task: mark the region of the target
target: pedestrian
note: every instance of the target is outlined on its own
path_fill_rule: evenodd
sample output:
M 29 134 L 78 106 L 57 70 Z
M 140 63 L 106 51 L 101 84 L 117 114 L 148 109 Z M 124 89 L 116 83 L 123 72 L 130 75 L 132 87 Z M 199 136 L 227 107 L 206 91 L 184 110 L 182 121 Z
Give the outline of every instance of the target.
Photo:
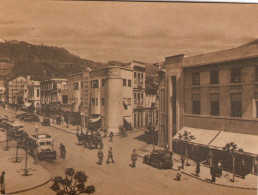
M 113 160 L 113 155 L 112 148 L 111 146 L 108 152 L 108 155 L 107 164 L 109 164 L 109 159 L 111 159 L 113 164 L 114 163 L 116 162 Z
M 219 160 L 218 165 L 218 172 L 220 178 L 222 175 L 222 164 L 221 160 Z
M 113 132 L 111 131 L 109 135 L 110 139 L 110 142 L 114 141 L 113 140 Z
M 216 167 L 214 163 L 211 168 L 211 172 L 212 178 L 211 182 L 215 183 L 216 179 Z
M 200 163 L 198 159 L 196 162 L 196 174 L 199 178 L 200 170 Z
M 240 166 L 242 179 L 245 179 L 245 162 L 243 158 L 241 161 L 241 165 Z
M 104 156 L 102 148 L 100 148 L 98 152 L 99 165 L 102 165 L 103 160 L 103 156 Z
M 61 143 L 60 146 L 60 150 L 61 158 L 65 159 L 66 154 L 66 150 L 64 145 Z
M 185 157 L 183 156 L 181 156 L 181 164 L 182 162 L 181 168 L 184 169 L 184 167 Z
M 1 192 L 1 194 L 5 194 L 5 171 L 3 171 L 0 178 Z
M 134 149 L 131 156 L 132 164 L 132 168 L 136 167 L 137 154 L 135 149 Z

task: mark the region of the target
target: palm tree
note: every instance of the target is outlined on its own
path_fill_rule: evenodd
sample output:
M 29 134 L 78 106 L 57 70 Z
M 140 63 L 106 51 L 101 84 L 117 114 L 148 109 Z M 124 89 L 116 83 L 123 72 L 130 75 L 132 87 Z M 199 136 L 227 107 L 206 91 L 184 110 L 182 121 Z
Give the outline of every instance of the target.
M 91 185 L 90 186 L 86 186 L 85 184 L 87 181 L 88 177 L 85 173 L 81 171 L 75 172 L 76 171 L 72 168 L 67 168 L 65 171 L 65 178 L 58 176 L 53 179 L 53 184 L 51 187 L 52 190 L 56 192 L 57 195 L 62 194 L 62 195 L 66 194 L 73 195 L 77 195 L 85 193 L 87 194 L 91 194 L 95 192 L 95 186 Z
M 191 132 L 187 132 L 186 129 L 183 134 L 179 133 L 179 139 L 185 143 L 186 153 L 185 152 L 186 160 L 186 165 L 189 166 L 188 159 L 188 151 L 187 147 L 190 141 L 196 138 L 192 135 L 191 136 Z
M 223 146 L 223 150 L 227 152 L 231 155 L 232 159 L 233 168 L 232 169 L 232 177 L 231 181 L 234 182 L 234 178 L 235 174 L 234 175 L 235 167 L 235 161 L 236 155 L 237 145 L 233 142 L 229 142 L 231 143 L 227 143 L 225 146 L 224 148 Z M 238 149 L 239 152 L 243 152 L 243 149 Z

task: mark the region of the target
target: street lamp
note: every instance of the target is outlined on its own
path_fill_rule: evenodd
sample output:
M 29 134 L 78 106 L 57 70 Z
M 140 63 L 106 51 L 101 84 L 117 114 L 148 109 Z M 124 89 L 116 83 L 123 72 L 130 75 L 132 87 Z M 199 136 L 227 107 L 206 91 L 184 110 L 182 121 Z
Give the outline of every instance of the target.
M 35 159 L 34 164 L 37 164 L 38 152 L 38 125 L 35 125 L 34 130 L 35 128 L 36 134 L 36 153 L 35 151 L 36 155 L 35 153 Z

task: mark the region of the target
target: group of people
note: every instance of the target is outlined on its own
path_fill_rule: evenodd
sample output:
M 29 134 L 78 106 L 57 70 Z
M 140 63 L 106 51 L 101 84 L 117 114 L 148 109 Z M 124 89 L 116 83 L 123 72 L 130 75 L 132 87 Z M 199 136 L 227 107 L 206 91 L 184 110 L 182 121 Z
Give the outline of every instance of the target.
M 136 150 L 134 149 L 131 155 L 131 159 L 132 163 L 131 166 L 132 168 L 136 167 L 137 155 Z M 110 159 L 112 163 L 115 163 L 113 156 L 113 154 L 112 147 L 110 147 L 108 151 L 108 157 L 106 163 L 108 164 L 110 163 Z M 103 161 L 104 154 L 103 152 L 103 148 L 100 148 L 97 154 L 99 162 L 97 163 L 100 165 L 102 165 Z

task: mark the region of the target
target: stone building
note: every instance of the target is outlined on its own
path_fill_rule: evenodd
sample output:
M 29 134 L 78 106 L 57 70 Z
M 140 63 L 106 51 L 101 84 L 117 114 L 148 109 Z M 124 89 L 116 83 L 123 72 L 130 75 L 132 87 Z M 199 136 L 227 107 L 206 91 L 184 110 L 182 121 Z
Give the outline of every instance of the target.
M 228 143 L 233 142 L 237 145 L 237 149 L 241 149 L 238 154 L 238 161 L 242 158 L 246 159 L 247 168 L 250 172 L 255 163 L 255 159 L 258 154 L 258 133 L 257 129 L 258 125 L 258 54 L 258 45 L 247 45 L 236 48 L 189 57 L 183 54 L 167 57 L 163 66 L 159 66 L 160 86 L 159 90 L 160 102 L 159 110 L 160 112 L 160 118 L 159 145 L 163 146 L 167 144 L 176 152 L 183 154 L 186 146 L 180 140 L 179 133 L 190 132 L 196 139 L 191 140 L 188 148 L 190 158 L 195 158 L 197 154 L 202 160 L 206 158 L 209 152 L 213 152 L 214 156 L 221 157 L 223 149 Z

